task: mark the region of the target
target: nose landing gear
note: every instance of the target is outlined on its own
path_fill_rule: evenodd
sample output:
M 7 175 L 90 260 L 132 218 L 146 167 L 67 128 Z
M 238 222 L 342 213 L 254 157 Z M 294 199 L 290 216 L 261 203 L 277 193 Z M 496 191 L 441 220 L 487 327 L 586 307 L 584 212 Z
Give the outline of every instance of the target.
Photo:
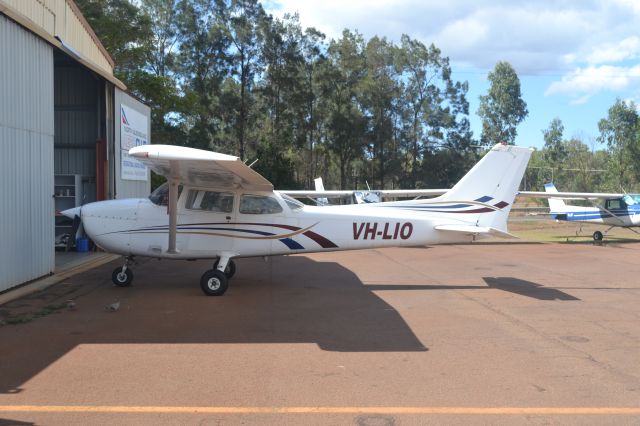
M 133 262 L 133 256 L 126 256 L 125 259 L 124 265 L 115 269 L 112 274 L 112 282 L 117 286 L 122 287 L 126 287 L 130 286 L 134 278 L 133 271 L 129 268 L 129 264 Z

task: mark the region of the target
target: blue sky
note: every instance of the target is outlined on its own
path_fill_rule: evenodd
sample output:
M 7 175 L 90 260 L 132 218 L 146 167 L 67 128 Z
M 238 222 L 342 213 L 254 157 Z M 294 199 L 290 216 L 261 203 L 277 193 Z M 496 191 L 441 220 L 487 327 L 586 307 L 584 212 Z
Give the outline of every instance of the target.
M 434 43 L 450 59 L 455 79 L 469 82 L 470 121 L 476 138 L 480 137 L 481 123 L 477 115 L 478 97 L 488 91 L 487 73 L 501 60 L 509 61 L 519 75 L 524 99 L 528 103 L 529 116 L 518 128 L 517 145 L 542 147 L 542 132 L 556 116 L 561 119 L 565 127 L 565 138 L 577 136 L 590 146 L 597 148 L 598 122 L 617 98 L 639 102 L 640 93 L 640 0 L 451 0 L 443 1 L 421 0 L 271 0 L 264 3 L 267 11 L 277 16 L 287 13 L 298 13 L 303 27 L 315 27 L 331 38 L 338 38 L 343 28 L 357 30 L 367 38 L 377 35 L 396 41 L 405 33 L 427 44 Z

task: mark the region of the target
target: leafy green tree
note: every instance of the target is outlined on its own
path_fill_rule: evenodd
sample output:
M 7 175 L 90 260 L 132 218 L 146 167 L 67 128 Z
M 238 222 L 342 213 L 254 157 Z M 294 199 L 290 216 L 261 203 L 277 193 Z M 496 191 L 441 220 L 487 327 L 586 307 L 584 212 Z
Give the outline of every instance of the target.
M 82 12 L 87 21 L 98 36 L 100 40 L 115 62 L 114 74 L 126 84 L 129 84 L 129 77 L 131 73 L 143 68 L 145 64 L 145 41 L 151 37 L 151 22 L 148 16 L 141 11 L 138 7 L 127 0 L 77 0 L 76 3 Z
M 607 118 L 601 119 L 598 124 L 600 135 L 597 139 L 602 143 L 606 143 L 611 153 L 611 162 L 610 169 L 614 179 L 621 189 L 629 190 L 640 181 L 640 117 L 635 103 L 622 101 L 618 99 L 613 106 L 609 109 Z
M 488 74 L 490 85 L 487 95 L 480 96 L 480 105 L 477 113 L 482 119 L 482 132 L 481 139 L 482 143 L 492 145 L 498 143 L 514 144 L 517 133 L 517 125 L 523 121 L 528 114 L 526 102 L 522 99 L 519 79 L 515 71 L 508 62 L 500 61 L 496 65 L 493 71 Z
M 253 90 L 257 78 L 263 70 L 263 57 L 260 50 L 262 38 L 261 28 L 266 15 L 258 0 L 230 0 L 229 7 L 224 9 L 223 22 L 227 23 L 226 28 L 227 36 L 231 42 L 230 62 L 232 71 L 237 78 L 238 88 L 238 108 L 234 122 L 235 134 L 237 145 L 237 150 L 240 158 L 245 159 L 247 155 L 247 134 L 251 132 L 255 117 L 254 112 L 255 100 Z
M 263 127 L 263 132 L 267 133 L 271 143 L 280 145 L 283 150 L 288 148 L 300 141 L 304 143 L 299 123 L 299 112 L 304 106 L 303 98 L 300 93 L 304 84 L 301 72 L 304 59 L 301 52 L 302 36 L 302 31 L 296 16 L 285 15 L 283 20 L 268 17 L 263 20 L 263 35 L 262 52 L 265 69 L 259 89 L 259 93 L 263 96 L 266 108 L 267 121 Z
M 316 173 L 318 156 L 314 153 L 316 145 L 320 142 L 318 137 L 323 117 L 320 105 L 321 85 L 319 78 L 326 59 L 325 35 L 313 28 L 307 28 L 301 41 L 303 60 L 301 73 L 303 82 L 299 94 L 301 98 L 301 120 L 302 138 L 306 141 L 307 153 L 302 162 L 305 166 L 306 187 L 311 189 Z
M 396 82 L 396 74 L 393 55 L 394 51 L 393 45 L 384 38 L 373 37 L 366 45 L 365 49 L 367 73 L 362 82 L 361 98 L 369 125 L 368 138 L 373 161 L 377 161 L 377 169 L 380 188 L 385 188 L 386 165 L 394 156 L 393 150 L 389 149 L 393 142 L 393 119 L 395 103 L 399 96 L 399 88 Z
M 420 163 L 426 154 L 433 156 L 440 155 L 442 149 L 451 149 L 451 155 L 444 155 L 448 160 L 458 157 L 461 170 L 466 171 L 466 160 L 469 155 L 472 135 L 468 119 L 468 103 L 466 99 L 468 83 L 454 82 L 451 78 L 451 70 L 448 58 L 443 56 L 440 50 L 432 44 L 428 47 L 404 34 L 400 46 L 397 50 L 397 67 L 402 70 L 402 104 L 406 111 L 403 124 L 407 152 L 409 179 L 404 181 L 403 186 L 417 187 L 421 168 Z M 440 181 L 441 177 L 423 176 L 423 180 L 429 182 L 435 179 Z M 430 174 L 427 168 L 422 168 L 424 173 Z M 457 170 L 453 175 L 458 176 Z
M 183 114 L 178 118 L 187 135 L 185 143 L 190 146 L 205 149 L 214 149 L 230 153 L 234 152 L 234 147 L 230 145 L 227 138 L 221 136 L 228 127 L 229 117 L 225 116 L 232 103 L 232 96 L 226 94 L 233 90 L 234 85 L 228 85 L 225 92 L 225 80 L 229 72 L 229 58 L 227 51 L 231 42 L 227 37 L 226 24 L 223 20 L 226 4 L 218 2 L 214 3 L 207 0 L 193 0 L 181 2 L 179 29 L 181 40 L 180 52 L 177 58 L 179 77 L 182 81 L 182 95 Z
M 331 42 L 328 48 L 328 61 L 322 73 L 323 91 L 327 110 L 326 123 L 327 141 L 329 149 L 337 156 L 340 174 L 340 188 L 346 188 L 351 163 L 355 158 L 361 158 L 367 124 L 358 100 L 361 92 L 361 82 L 367 71 L 364 50 L 364 40 L 360 34 L 345 30 L 340 39 Z
M 548 161 L 551 167 L 558 167 L 566 160 L 567 154 L 566 148 L 563 142 L 563 138 L 564 126 L 559 118 L 555 117 L 550 123 L 547 129 L 542 130 L 544 142 L 544 152 L 546 160 Z

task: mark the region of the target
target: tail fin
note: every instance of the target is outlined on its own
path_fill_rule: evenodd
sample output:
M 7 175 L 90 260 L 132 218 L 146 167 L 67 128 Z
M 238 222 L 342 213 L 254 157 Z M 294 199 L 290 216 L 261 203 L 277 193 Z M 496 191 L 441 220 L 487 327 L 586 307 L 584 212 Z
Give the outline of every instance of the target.
M 566 210 L 566 206 L 565 202 L 561 199 L 557 198 L 549 198 L 548 201 L 550 212 L 562 212 Z M 557 193 L 558 191 L 553 183 L 548 183 L 544 185 L 546 192 L 551 193 Z
M 470 204 L 458 212 L 470 214 L 464 215 L 467 220 L 472 219 L 477 227 L 485 227 L 507 233 L 507 219 L 533 149 L 507 145 L 497 144 L 449 191 L 436 200 Z M 454 212 L 453 208 L 449 211 Z
M 324 192 L 324 187 L 322 177 L 317 177 L 319 178 L 314 179 L 315 190 L 320 192 Z M 329 203 L 327 198 L 325 197 L 321 197 L 323 198 L 316 198 L 316 203 L 319 205 L 328 205 Z

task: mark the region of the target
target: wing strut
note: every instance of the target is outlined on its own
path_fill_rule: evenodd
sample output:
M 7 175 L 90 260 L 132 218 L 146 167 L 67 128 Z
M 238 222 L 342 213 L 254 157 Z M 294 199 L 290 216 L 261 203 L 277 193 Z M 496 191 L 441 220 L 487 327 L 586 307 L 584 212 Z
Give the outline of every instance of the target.
M 179 166 L 177 161 L 170 161 L 170 165 L 171 173 L 169 179 L 169 198 L 168 202 L 169 224 L 169 230 L 168 253 L 173 254 L 177 253 L 176 246 L 177 212 L 178 190 L 180 181 L 178 177 L 179 175 Z

